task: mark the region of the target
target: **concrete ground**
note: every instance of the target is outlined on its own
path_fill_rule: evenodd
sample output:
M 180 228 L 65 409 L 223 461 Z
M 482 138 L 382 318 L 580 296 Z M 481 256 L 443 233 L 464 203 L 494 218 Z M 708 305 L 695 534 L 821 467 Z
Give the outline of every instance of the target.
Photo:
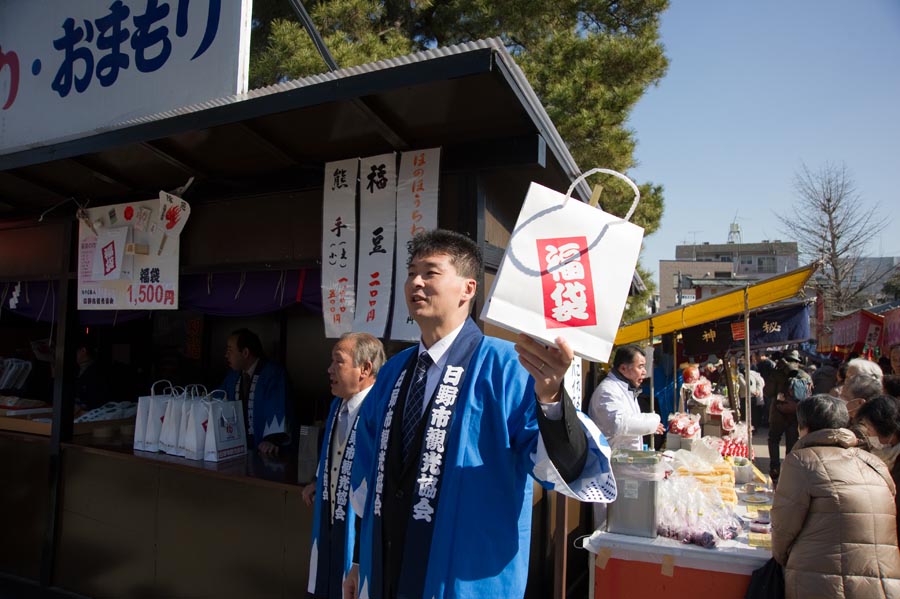
M 754 463 L 764 475 L 768 475 L 769 469 L 768 429 L 768 427 L 759 427 L 754 430 L 752 443 L 755 455 Z M 784 441 L 782 438 L 780 446 L 780 452 L 782 460 L 784 459 Z

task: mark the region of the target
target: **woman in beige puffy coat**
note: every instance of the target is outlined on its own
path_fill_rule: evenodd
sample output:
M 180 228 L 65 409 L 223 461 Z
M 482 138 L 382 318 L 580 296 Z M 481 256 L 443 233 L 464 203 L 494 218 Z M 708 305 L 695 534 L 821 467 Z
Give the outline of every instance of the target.
M 797 411 L 800 439 L 783 464 L 771 514 L 773 558 L 784 567 L 786 598 L 900 598 L 900 552 L 898 548 L 894 498 L 896 490 L 888 470 L 880 459 L 858 448 L 855 435 L 846 428 L 849 418 L 844 401 L 827 395 L 815 395 L 799 403 Z

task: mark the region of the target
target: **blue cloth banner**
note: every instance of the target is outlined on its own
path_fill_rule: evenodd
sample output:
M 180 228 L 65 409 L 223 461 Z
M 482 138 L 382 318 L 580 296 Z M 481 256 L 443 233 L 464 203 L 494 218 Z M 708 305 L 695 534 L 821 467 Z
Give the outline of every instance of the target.
M 749 335 L 751 348 L 777 346 L 806 341 L 810 338 L 809 317 L 809 308 L 807 304 L 795 304 L 790 306 L 772 308 L 751 314 Z M 729 350 L 741 350 L 744 346 L 745 330 L 743 316 L 738 316 L 711 322 L 682 331 L 685 353 L 692 356 L 725 353 Z

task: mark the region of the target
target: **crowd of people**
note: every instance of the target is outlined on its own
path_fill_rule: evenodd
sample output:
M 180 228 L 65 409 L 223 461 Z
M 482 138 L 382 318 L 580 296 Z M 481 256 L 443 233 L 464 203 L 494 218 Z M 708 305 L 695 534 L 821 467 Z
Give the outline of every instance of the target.
M 877 362 L 855 356 L 841 363 L 807 364 L 796 350 L 779 354 L 753 356 L 751 368 L 757 370 L 765 381 L 763 396 L 768 410 L 770 474 L 776 486 L 772 511 L 772 557 L 784 568 L 785 597 L 900 597 L 900 563 L 897 486 L 900 481 L 900 405 L 898 401 L 900 347 L 891 347 L 890 359 Z M 780 456 L 781 438 L 785 438 L 785 459 Z

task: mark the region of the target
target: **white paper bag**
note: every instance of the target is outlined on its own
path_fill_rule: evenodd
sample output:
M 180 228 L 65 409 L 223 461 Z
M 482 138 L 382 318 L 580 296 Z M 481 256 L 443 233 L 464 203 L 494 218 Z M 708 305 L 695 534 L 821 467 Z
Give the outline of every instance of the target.
M 181 427 L 181 418 L 183 411 L 183 405 L 185 401 L 185 393 L 174 396 L 168 401 L 159 439 L 159 450 L 170 455 L 177 455 L 178 438 Z
M 153 395 L 149 402 L 147 421 L 144 440 L 144 451 L 149 451 L 154 452 L 159 451 L 159 442 L 169 401 L 183 392 L 183 390 L 177 387 L 171 387 L 165 391 L 165 395 Z
M 176 446 L 174 455 L 181 457 L 186 457 L 185 441 L 187 434 L 188 420 L 188 416 L 194 405 L 208 398 L 208 393 L 206 387 L 202 385 L 188 385 L 185 389 L 185 398 L 182 404 L 180 420 Z
M 245 426 L 241 401 L 224 402 L 220 401 L 211 401 L 209 405 L 209 414 L 206 432 L 204 457 L 206 461 L 217 462 L 243 455 L 247 452 Z
M 141 451 L 146 450 L 145 443 L 149 415 L 150 405 L 155 397 L 170 397 L 172 385 L 170 381 L 166 380 L 161 380 L 154 383 L 151 387 L 151 395 L 139 397 L 135 423 L 135 429 L 133 449 Z M 157 386 L 161 384 L 166 384 L 165 391 L 162 393 L 157 392 Z
M 516 332 L 522 332 L 552 345 L 557 337 L 564 337 L 578 356 L 602 363 L 608 360 L 622 316 L 639 254 L 643 233 L 642 228 L 536 183 L 532 183 L 482 314 L 482 320 Z M 635 191 L 636 199 L 626 218 L 630 218 L 639 198 L 637 187 L 623 175 L 603 169 L 595 169 L 586 173 L 605 172 L 625 179 Z
M 183 427 L 184 435 L 181 441 L 184 451 L 184 457 L 191 460 L 204 460 L 204 455 L 209 416 L 209 407 L 212 402 L 208 399 L 185 402 L 189 407 L 183 417 Z M 209 394 L 212 401 L 221 400 L 226 396 L 224 391 L 216 390 Z

